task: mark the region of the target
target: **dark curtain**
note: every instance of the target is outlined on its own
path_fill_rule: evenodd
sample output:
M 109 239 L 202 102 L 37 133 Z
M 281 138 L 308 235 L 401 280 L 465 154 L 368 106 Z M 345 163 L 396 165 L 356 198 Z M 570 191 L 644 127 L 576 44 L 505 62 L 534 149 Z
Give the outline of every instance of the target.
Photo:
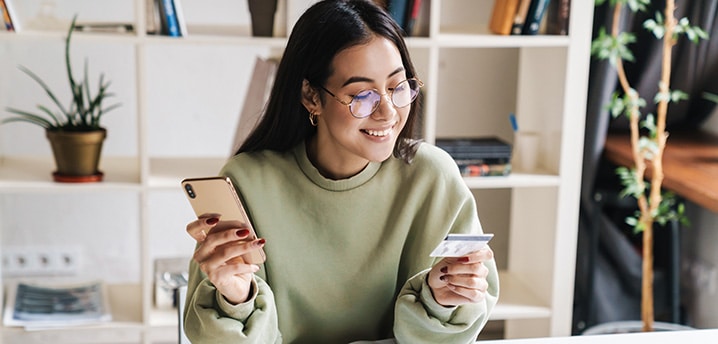
M 635 200 L 615 197 L 620 188 L 613 166 L 601 157 L 607 132 L 628 130 L 628 121 L 624 118 L 612 119 L 605 107 L 613 92 L 620 89 L 614 68 L 606 61 L 592 59 L 590 67 L 584 152 L 574 304 L 573 334 L 579 334 L 588 327 L 604 322 L 624 320 L 640 320 L 640 299 L 641 257 L 636 247 L 641 234 L 635 235 L 624 223 L 625 216 L 635 210 Z M 677 1 L 676 18 L 688 17 L 692 25 L 701 27 L 709 33 L 711 39 L 695 44 L 683 36 L 673 50 L 671 90 L 679 89 L 689 94 L 690 100 L 669 104 L 667 131 L 672 132 L 697 129 L 713 111 L 715 104 L 703 98 L 703 92 L 718 93 L 718 0 L 694 0 L 690 1 Z M 649 104 L 641 113 L 656 113 L 656 106 L 652 100 L 658 88 L 661 64 L 661 42 L 642 27 L 644 21 L 664 6 L 664 1 L 653 1 L 652 8 L 645 13 L 634 14 L 628 10 L 623 11 L 621 26 L 637 34 L 638 41 L 631 46 L 637 61 L 624 64 L 630 83 Z M 606 4 L 595 8 L 594 17 L 594 38 L 602 26 L 610 29 L 613 10 Z M 657 318 L 668 301 L 664 297 L 663 283 L 655 283 Z M 656 280 L 664 277 L 660 267 L 661 231 L 656 231 Z

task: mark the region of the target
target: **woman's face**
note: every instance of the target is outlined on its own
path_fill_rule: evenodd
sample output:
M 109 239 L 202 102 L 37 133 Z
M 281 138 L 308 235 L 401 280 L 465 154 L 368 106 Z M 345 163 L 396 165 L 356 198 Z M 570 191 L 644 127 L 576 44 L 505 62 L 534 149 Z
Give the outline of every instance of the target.
M 352 115 L 348 106 L 341 103 L 325 92 L 318 118 L 315 159 L 319 169 L 332 178 L 346 178 L 359 172 L 371 161 L 379 162 L 385 160 L 391 156 L 396 141 L 406 122 L 411 106 L 396 108 L 391 101 L 389 90 L 407 78 L 398 48 L 390 41 L 381 37 L 376 37 L 367 43 L 348 48 L 338 53 L 334 58 L 332 64 L 333 73 L 328 79 L 324 87 L 345 103 L 349 103 L 354 95 L 363 90 L 375 89 L 384 94 L 378 107 L 370 116 L 363 118 L 356 118 Z

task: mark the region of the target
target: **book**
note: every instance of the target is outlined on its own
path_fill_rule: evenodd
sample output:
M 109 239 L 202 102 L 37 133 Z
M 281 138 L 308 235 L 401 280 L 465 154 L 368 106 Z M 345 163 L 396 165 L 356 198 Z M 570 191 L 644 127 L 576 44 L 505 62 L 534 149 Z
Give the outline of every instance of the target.
M 523 28 L 529 8 L 532 0 L 520 0 L 517 9 L 516 13 L 514 16 L 511 32 L 512 35 L 522 35 Z
M 403 25 L 405 21 L 405 17 L 406 13 L 408 0 L 387 0 L 387 11 L 399 26 L 403 29 Z
M 514 18 L 518 10 L 519 0 L 494 0 L 494 5 L 492 10 L 492 14 L 490 18 L 489 27 L 490 31 L 496 34 L 505 35 L 511 34 Z
M 477 138 L 436 138 L 436 145 L 444 150 L 456 160 L 481 160 L 486 163 L 505 163 L 510 161 L 512 152 L 512 146 L 501 139 L 494 137 L 479 137 Z
M 511 174 L 512 167 L 510 162 L 496 163 L 490 163 L 480 160 L 455 160 L 462 176 L 467 177 L 492 176 L 506 176 Z
M 2 18 L 4 27 L 5 27 L 6 31 L 14 31 L 13 29 L 12 22 L 10 19 L 9 15 L 5 7 L 4 0 L 0 0 L 0 18 Z
M 21 30 L 21 25 L 20 20 L 12 4 L 12 0 L 2 0 L 3 4 L 3 21 L 5 22 L 5 26 L 9 31 L 20 32 Z M 9 22 L 9 28 L 7 27 Z
M 145 0 L 146 12 L 146 30 L 148 34 L 152 34 L 157 35 L 161 34 L 162 28 L 162 21 L 160 17 L 160 13 L 159 2 L 156 0 Z
M 162 25 L 161 26 L 162 28 L 161 33 L 168 36 L 175 37 L 179 37 L 180 35 L 179 27 L 174 9 L 173 0 L 156 0 L 159 1 L 160 16 Z
M 272 58 L 265 59 L 258 57 L 255 60 L 254 68 L 245 97 L 244 102 L 235 133 L 232 148 L 231 146 L 230 156 L 235 154 L 241 145 L 260 120 L 262 116 L 272 88 L 279 60 Z
M 106 286 L 101 280 L 82 283 L 56 284 L 28 282 L 18 282 L 10 284 L 7 289 L 3 318 L 4 326 L 23 327 L 30 329 L 51 328 L 94 324 L 112 321 Z
M 172 0 L 175 15 L 179 32 L 179 36 L 184 37 L 188 36 L 187 35 L 187 30 L 186 23 L 184 18 L 184 14 L 182 9 L 181 0 Z
M 532 0 L 528 10 L 522 32 L 523 35 L 535 35 L 539 33 L 539 29 L 550 0 Z
M 407 37 L 414 35 L 414 29 L 415 25 L 420 13 L 421 5 L 421 0 L 409 0 L 407 4 L 406 12 L 405 16 L 404 27 L 403 28 Z
M 570 0 L 552 0 L 549 5 L 546 16 L 546 34 L 557 35 L 568 35 L 568 31 L 570 11 Z
M 75 27 L 76 31 L 89 32 L 116 33 L 128 33 L 134 31 L 132 23 L 77 23 Z

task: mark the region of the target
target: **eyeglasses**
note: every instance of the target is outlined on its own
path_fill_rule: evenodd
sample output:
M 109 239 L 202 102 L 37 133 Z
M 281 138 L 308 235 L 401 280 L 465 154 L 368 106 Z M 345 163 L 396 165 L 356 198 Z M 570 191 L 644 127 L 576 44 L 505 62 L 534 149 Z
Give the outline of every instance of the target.
M 375 112 L 379 106 L 382 98 L 384 94 L 375 89 L 362 90 L 352 97 L 351 102 L 346 102 L 340 99 L 335 95 L 323 86 L 319 86 L 326 92 L 339 102 L 349 107 L 351 115 L 356 118 L 366 118 Z M 388 90 L 388 93 L 393 104 L 396 108 L 403 108 L 411 104 L 417 97 L 419 93 L 419 89 L 423 86 L 423 82 L 415 78 L 411 78 L 398 83 L 395 87 Z

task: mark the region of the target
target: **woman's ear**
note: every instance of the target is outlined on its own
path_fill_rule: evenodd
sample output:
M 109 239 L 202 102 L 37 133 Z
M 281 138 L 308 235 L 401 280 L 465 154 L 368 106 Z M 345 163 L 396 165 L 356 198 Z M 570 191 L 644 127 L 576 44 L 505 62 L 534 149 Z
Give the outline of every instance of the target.
M 303 105 L 309 113 L 318 114 L 320 113 L 321 105 L 322 105 L 317 90 L 312 86 L 310 84 L 308 80 L 304 79 L 302 85 L 302 92 L 301 101 Z

